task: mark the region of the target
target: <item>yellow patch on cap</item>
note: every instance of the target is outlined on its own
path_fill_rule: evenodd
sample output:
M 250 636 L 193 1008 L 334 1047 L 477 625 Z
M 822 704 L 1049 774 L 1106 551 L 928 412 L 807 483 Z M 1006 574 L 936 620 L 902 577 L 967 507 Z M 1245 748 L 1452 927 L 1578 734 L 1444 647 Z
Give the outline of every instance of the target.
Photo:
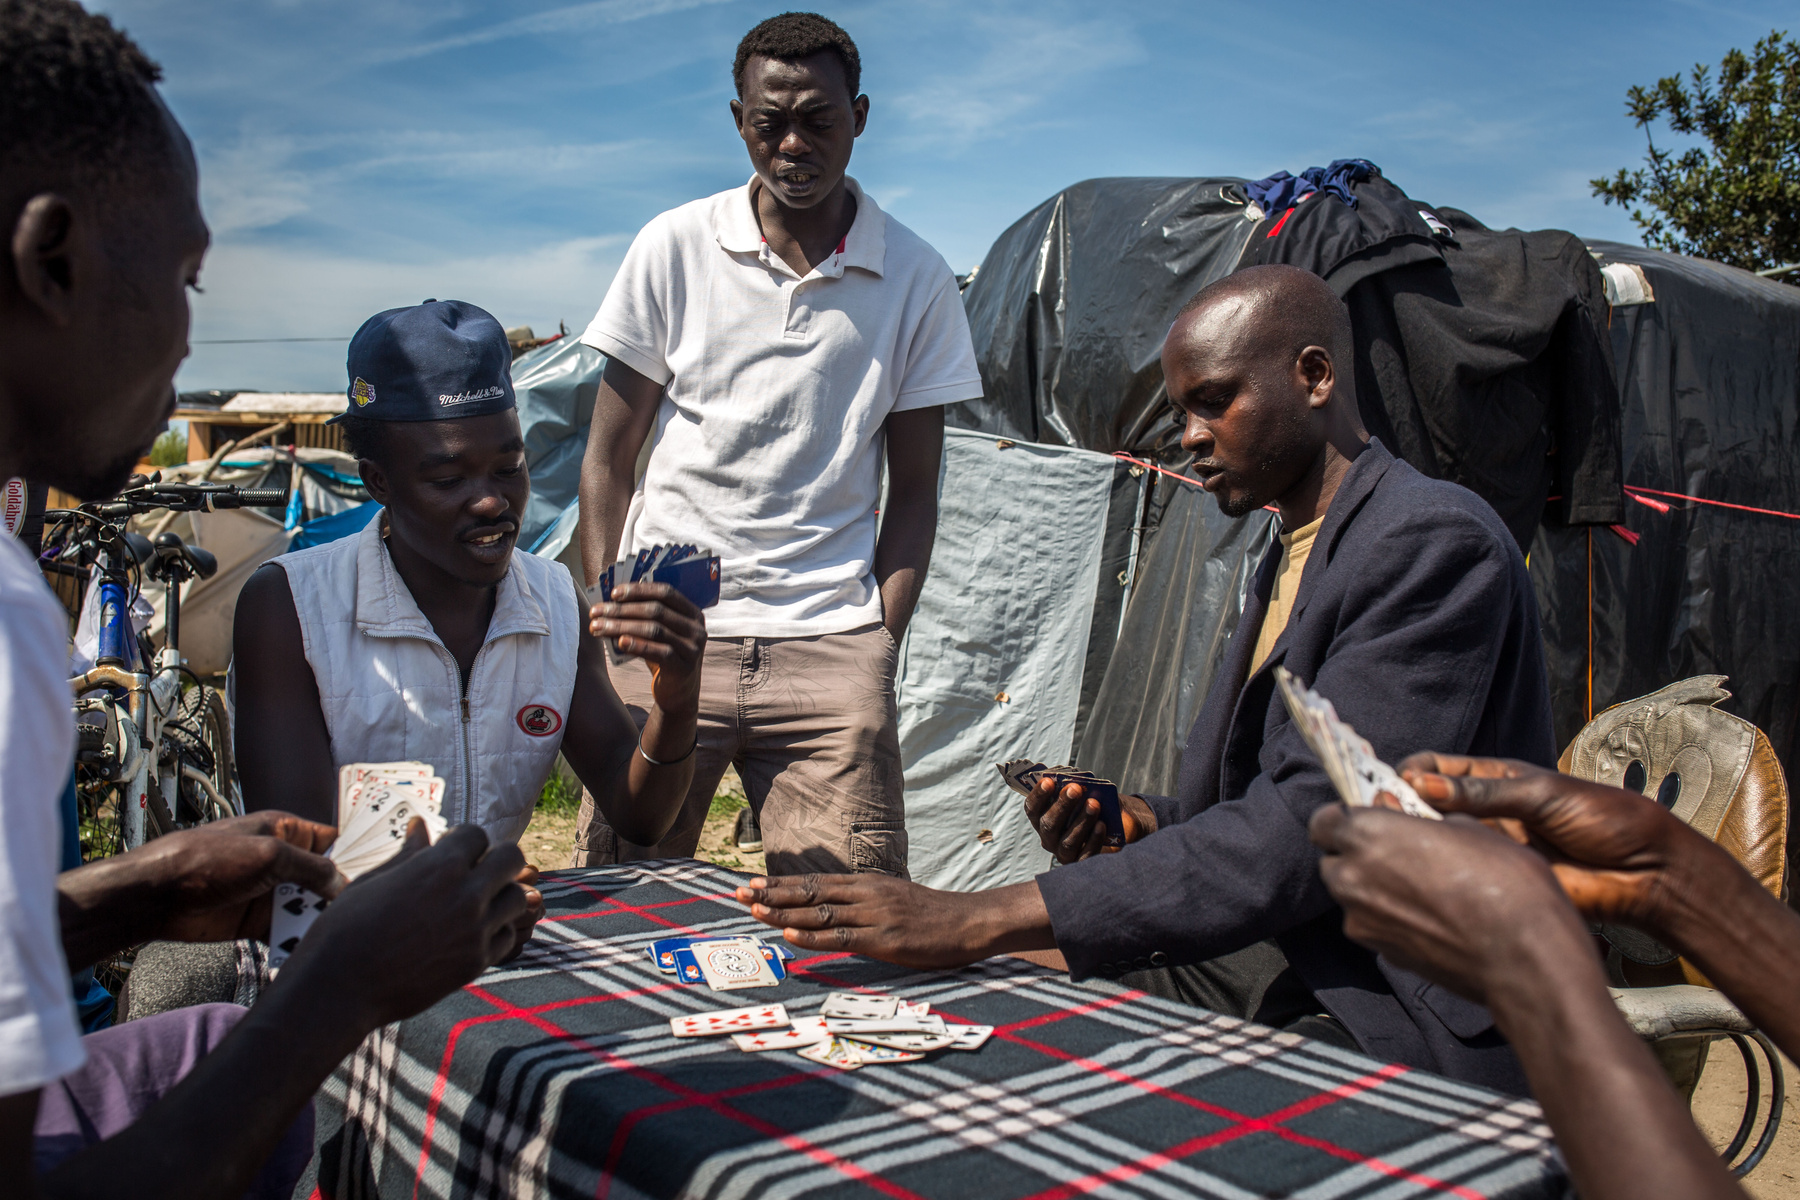
M 350 392 L 350 397 L 359 408 L 364 407 L 376 400 L 376 393 L 374 387 L 360 377 L 356 377 Z

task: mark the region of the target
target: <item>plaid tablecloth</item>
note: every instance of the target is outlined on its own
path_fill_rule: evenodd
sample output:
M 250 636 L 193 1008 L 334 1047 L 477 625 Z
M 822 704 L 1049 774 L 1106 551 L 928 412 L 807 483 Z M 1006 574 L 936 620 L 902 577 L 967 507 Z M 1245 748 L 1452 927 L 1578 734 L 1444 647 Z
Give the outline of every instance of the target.
M 729 895 L 742 876 L 690 860 L 546 874 L 547 917 L 526 953 L 415 1018 L 375 1033 L 326 1086 L 319 1101 L 319 1154 L 299 1194 L 329 1197 L 711 1197 L 750 1200 L 831 1196 L 1057 1198 L 1089 1192 L 1116 1197 L 1531 1197 L 1563 1195 L 1565 1178 L 1536 1105 L 1101 983 L 1086 985 L 1013 958 L 954 971 L 916 972 L 845 954 L 799 954 L 780 987 L 722 994 L 657 973 L 645 952 L 650 941 L 675 934 L 764 932 Z M 890 991 L 954 1020 L 997 1026 L 984 1049 L 841 1073 L 788 1052 L 741 1053 L 726 1039 L 673 1039 L 667 1021 L 677 1015 L 780 1000 L 794 1016 L 815 1012 L 829 990 Z

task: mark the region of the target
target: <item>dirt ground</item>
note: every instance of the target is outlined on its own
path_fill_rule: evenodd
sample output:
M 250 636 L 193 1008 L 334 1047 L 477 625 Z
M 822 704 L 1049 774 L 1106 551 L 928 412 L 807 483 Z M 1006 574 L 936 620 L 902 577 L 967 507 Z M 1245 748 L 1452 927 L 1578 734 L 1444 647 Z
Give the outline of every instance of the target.
M 709 817 L 704 826 L 696 857 L 735 870 L 756 874 L 765 870 L 765 858 L 761 852 L 749 853 L 738 849 L 732 841 L 738 811 L 746 806 L 743 789 L 735 771 L 728 770 L 715 796 Z M 543 869 L 568 867 L 572 855 L 576 813 L 574 808 L 552 810 L 539 808 L 519 843 L 528 861 Z
M 1725 1146 L 1736 1129 L 1743 1108 L 1746 1078 L 1741 1057 L 1729 1042 L 1714 1044 L 1692 1103 L 1696 1121 L 1718 1149 Z M 1765 1160 L 1744 1184 L 1756 1200 L 1800 1200 L 1800 1073 L 1784 1057 L 1783 1064 L 1790 1093 L 1777 1138 Z M 755 874 L 766 870 L 763 853 L 743 853 L 732 842 L 737 811 L 746 805 L 736 772 L 728 772 L 714 801 L 712 812 L 704 827 L 697 857 L 724 867 Z M 544 868 L 566 867 L 573 847 L 574 812 L 538 811 L 520 843 L 529 860 Z M 1767 1113 L 1770 1081 L 1763 1079 L 1760 1112 Z
M 1693 1109 L 1696 1121 L 1717 1148 L 1723 1149 L 1736 1129 L 1744 1107 L 1746 1079 L 1742 1059 L 1732 1043 L 1720 1041 L 1712 1046 L 1695 1095 Z M 1793 1063 L 1782 1057 L 1788 1092 L 1780 1132 L 1762 1164 L 1743 1182 L 1748 1192 L 1759 1200 L 1795 1200 L 1800 1197 L 1800 1104 L 1796 1103 L 1800 1080 Z M 1770 1084 L 1766 1076 L 1762 1082 L 1762 1097 L 1759 1112 L 1767 1114 Z

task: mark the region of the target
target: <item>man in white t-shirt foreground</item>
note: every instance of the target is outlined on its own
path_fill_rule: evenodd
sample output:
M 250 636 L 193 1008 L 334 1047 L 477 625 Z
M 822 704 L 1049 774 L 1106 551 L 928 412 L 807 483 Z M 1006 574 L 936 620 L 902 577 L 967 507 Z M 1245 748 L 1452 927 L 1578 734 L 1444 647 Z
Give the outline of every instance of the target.
M 336 831 L 284 813 L 260 813 L 162 837 L 137 850 L 57 875 L 60 797 L 75 750 L 66 615 L 20 542 L 0 536 L 0 1192 L 7 1197 L 182 1197 L 288 1196 L 312 1149 L 309 1101 L 321 1082 L 370 1030 L 423 1009 L 511 951 L 525 901 L 516 846 L 489 847 L 479 827 L 457 827 L 430 846 L 416 821 L 398 861 L 346 887 L 324 851 Z M 187 352 L 186 288 L 194 285 L 208 244 L 191 147 L 153 89 L 161 71 L 123 34 L 68 0 L 10 0 L 0 7 L 0 222 L 6 233 L 0 283 L 0 479 L 19 476 L 95 499 L 115 493 L 169 416 L 175 371 Z M 256 1006 L 196 1005 L 80 1036 L 68 973 L 150 940 L 216 941 L 268 936 L 272 888 L 287 880 L 336 897 Z
M 581 489 L 581 548 L 588 581 L 612 560 L 657 543 L 695 543 L 722 556 L 722 601 L 709 613 L 694 778 L 681 817 L 658 845 L 638 848 L 617 838 L 585 796 L 576 836 L 576 865 L 693 854 L 718 780 L 735 763 L 760 822 L 771 873 L 870 871 L 906 875 L 906 844 L 894 684 L 898 645 L 923 584 L 935 535 L 944 405 L 978 398 L 982 389 L 956 281 L 940 254 L 888 215 L 844 172 L 869 113 L 856 46 L 840 27 L 815 14 L 787 13 L 755 26 L 737 48 L 731 111 L 755 172 L 747 184 L 660 214 L 638 234 L 583 340 L 609 356 L 595 406 Z M 614 673 L 616 689 L 636 714 L 648 711 L 649 671 L 628 663 Z M 635 463 L 649 437 L 648 468 L 634 489 Z M 877 515 L 884 455 L 888 482 L 884 511 Z

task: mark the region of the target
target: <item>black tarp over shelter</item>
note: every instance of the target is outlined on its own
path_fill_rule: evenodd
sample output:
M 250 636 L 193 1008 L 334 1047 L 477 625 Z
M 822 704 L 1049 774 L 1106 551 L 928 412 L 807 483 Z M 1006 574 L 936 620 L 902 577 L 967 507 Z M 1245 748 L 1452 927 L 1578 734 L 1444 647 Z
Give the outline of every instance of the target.
M 1241 179 L 1092 179 L 1051 197 L 1000 236 L 964 293 L 987 395 L 949 410 L 950 424 L 1014 438 L 1128 453 L 1179 471 L 1187 462 L 1158 364 L 1161 340 L 1180 305 L 1203 285 L 1254 262 L 1287 261 L 1319 271 L 1347 301 L 1357 333 L 1356 382 L 1365 422 L 1389 447 L 1426 473 L 1464 483 L 1493 503 L 1531 558 L 1544 616 L 1558 735 L 1565 743 L 1588 717 L 1591 662 L 1594 712 L 1693 673 L 1729 674 L 1737 712 L 1765 729 L 1785 762 L 1795 743 L 1800 632 L 1782 618 L 1800 577 L 1800 522 L 1683 504 L 1666 515 L 1625 499 L 1624 484 L 1800 512 L 1800 291 L 1729 269 L 1628 247 L 1601 246 L 1607 259 L 1641 264 L 1657 291 L 1655 304 L 1609 310 L 1598 265 L 1580 240 L 1560 231 L 1489 230 L 1462 212 L 1417 204 L 1377 174 L 1370 200 L 1398 233 L 1385 247 L 1357 244 L 1318 223 L 1344 214 L 1320 209 L 1306 235 L 1343 253 L 1307 262 L 1303 238 L 1278 245 L 1267 234 L 1279 218 L 1248 211 Z M 1144 791 L 1171 789 L 1181 746 L 1241 610 L 1250 572 L 1275 535 L 1270 513 L 1226 520 L 1199 490 L 1160 474 L 1128 479 L 1119 476 L 1076 736 L 1079 763 Z M 1590 656 L 1587 550 L 1595 549 Z M 1607 527 L 1622 521 L 1642 538 L 1634 548 Z

